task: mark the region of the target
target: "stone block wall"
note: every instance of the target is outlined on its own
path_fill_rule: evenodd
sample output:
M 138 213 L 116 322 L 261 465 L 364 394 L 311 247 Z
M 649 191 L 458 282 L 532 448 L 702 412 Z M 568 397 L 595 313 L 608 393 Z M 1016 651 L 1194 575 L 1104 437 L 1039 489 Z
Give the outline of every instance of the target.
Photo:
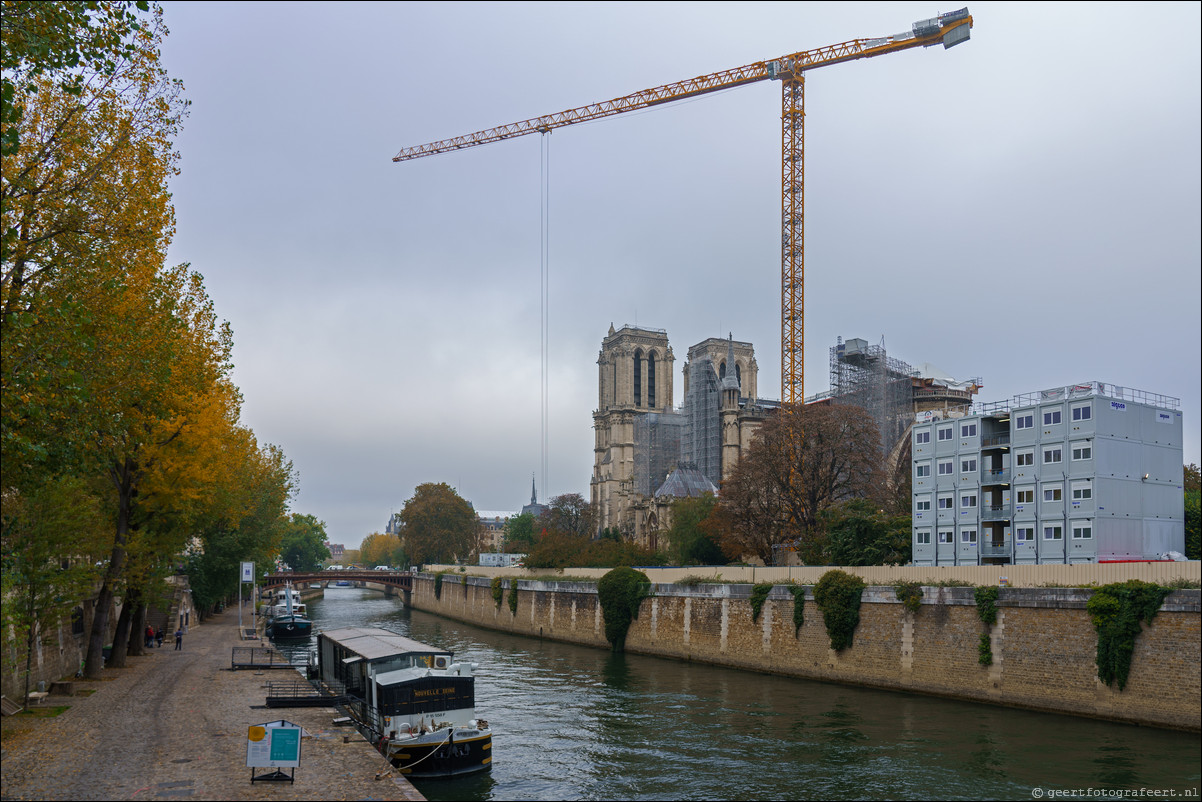
M 1095 660 L 1097 637 L 1084 606 L 1093 592 L 1087 589 L 1001 588 L 997 623 L 990 627 L 979 621 L 972 588 L 925 588 L 921 609 L 915 614 L 901 605 L 891 587 L 866 587 L 852 646 L 838 652 L 831 649 L 822 614 L 807 587 L 803 626 L 794 630 L 792 593 L 784 586 L 773 587 L 758 620 L 753 620 L 749 585 L 653 585 L 653 595 L 644 600 L 627 636 L 626 651 L 769 673 L 1197 731 L 1202 727 L 1202 675 L 1198 670 L 1202 640 L 1202 591 L 1174 591 L 1136 641 L 1130 680 L 1122 692 L 1097 680 Z M 501 605 L 494 603 L 489 578 L 444 575 L 439 598 L 435 598 L 433 576 L 418 575 L 411 596 L 412 607 L 492 629 L 608 649 L 595 583 L 508 580 Z M 978 649 L 981 634 L 989 634 L 994 664 L 980 665 Z M 516 614 L 509 611 L 509 582 L 518 581 L 519 601 Z

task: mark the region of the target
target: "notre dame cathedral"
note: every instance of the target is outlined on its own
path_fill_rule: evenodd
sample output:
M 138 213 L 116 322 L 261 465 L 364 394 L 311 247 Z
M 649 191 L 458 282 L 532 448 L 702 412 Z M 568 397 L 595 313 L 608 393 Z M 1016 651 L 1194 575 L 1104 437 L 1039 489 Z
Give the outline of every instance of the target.
M 611 324 L 598 358 L 598 405 L 594 415 L 595 442 L 591 497 L 599 529 L 616 528 L 627 538 L 646 547 L 659 548 L 659 532 L 669 526 L 670 505 L 674 498 L 716 492 L 721 481 L 734 468 L 757 428 L 780 403 L 756 398 L 758 368 L 751 343 L 711 337 L 689 348 L 684 373 L 684 401 L 678 408 L 673 405 L 674 355 L 665 330 L 624 326 L 616 332 Z

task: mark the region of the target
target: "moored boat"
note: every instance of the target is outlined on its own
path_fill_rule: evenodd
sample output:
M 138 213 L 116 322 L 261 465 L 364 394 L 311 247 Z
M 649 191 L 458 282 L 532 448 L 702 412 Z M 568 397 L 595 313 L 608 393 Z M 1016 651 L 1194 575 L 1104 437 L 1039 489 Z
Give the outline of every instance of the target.
M 416 778 L 447 778 L 491 769 L 492 732 L 488 722 L 476 715 L 474 695 L 474 663 L 454 662 L 454 654 L 383 629 L 354 627 L 319 633 L 317 653 L 320 681 L 347 698 L 346 710 L 360 730 L 405 776 Z
M 291 582 L 280 592 L 283 600 L 282 609 L 280 604 L 273 605 L 272 610 L 274 616 L 266 626 L 266 634 L 273 639 L 289 639 L 306 638 L 310 636 L 312 631 L 312 624 L 303 611 L 303 604 L 299 604 L 299 592 L 292 589 Z M 298 604 L 302 611 L 297 611 Z

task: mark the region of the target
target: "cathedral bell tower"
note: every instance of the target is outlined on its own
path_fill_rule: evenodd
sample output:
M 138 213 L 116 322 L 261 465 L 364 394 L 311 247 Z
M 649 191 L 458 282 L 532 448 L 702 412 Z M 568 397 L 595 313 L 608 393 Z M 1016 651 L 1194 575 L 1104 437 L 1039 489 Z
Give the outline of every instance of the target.
M 673 407 L 673 380 L 674 358 L 665 330 L 624 326 L 616 331 L 611 323 L 598 357 L 598 407 L 594 413 L 595 445 L 595 464 L 590 486 L 591 502 L 597 515 L 599 530 L 618 525 L 623 509 L 631 502 L 634 491 L 635 419 L 650 412 L 670 412 Z

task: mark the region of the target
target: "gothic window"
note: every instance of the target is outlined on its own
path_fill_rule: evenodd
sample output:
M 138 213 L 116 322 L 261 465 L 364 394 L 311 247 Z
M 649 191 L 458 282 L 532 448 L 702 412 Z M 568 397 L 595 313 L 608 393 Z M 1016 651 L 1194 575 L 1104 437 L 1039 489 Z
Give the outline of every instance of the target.
M 718 377 L 720 381 L 724 379 L 726 374 L 726 365 L 725 361 L 721 361 L 719 368 L 719 373 Z
M 740 388 L 742 387 L 741 366 L 736 362 L 735 366 L 736 376 L 736 380 L 738 381 Z
M 655 359 L 655 352 L 650 352 L 648 356 L 648 375 L 647 379 L 648 389 L 648 407 L 654 408 L 656 404 L 656 382 Z
M 635 352 L 633 359 L 633 382 L 634 402 L 635 406 L 641 406 L 642 390 L 642 351 L 640 349 Z

